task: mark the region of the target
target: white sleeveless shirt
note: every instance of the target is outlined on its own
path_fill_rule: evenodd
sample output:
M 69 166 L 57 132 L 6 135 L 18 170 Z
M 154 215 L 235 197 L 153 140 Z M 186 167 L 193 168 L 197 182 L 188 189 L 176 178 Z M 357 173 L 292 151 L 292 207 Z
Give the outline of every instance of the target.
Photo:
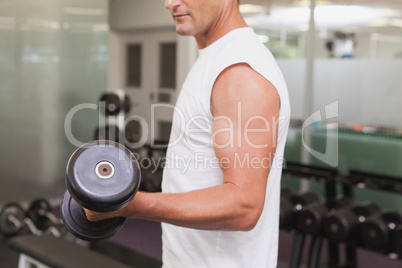
M 268 179 L 264 209 L 256 226 L 253 230 L 245 232 L 241 231 L 206 231 L 180 227 L 169 224 L 162 223 L 163 257 L 163 268 L 183 268 L 198 267 L 221 268 L 256 268 L 277 267 L 279 220 L 280 189 L 283 155 L 290 118 L 290 108 L 287 87 L 281 72 L 269 50 L 261 43 L 252 28 L 245 27 L 233 30 L 204 49 L 199 50 L 199 57 L 187 76 L 176 104 L 163 178 L 162 189 L 163 193 L 181 193 L 221 185 L 223 181 L 223 174 L 215 154 L 212 141 L 212 133 L 213 117 L 210 111 L 211 92 L 216 79 L 222 71 L 233 64 L 246 63 L 274 85 L 280 95 L 280 113 L 277 148 Z M 240 158 L 239 164 L 246 160 Z

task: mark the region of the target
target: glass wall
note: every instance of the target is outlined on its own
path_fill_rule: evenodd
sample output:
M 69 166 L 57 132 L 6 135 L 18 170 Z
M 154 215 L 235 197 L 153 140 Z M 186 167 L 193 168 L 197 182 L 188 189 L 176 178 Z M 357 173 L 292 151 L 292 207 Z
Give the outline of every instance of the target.
M 82 103 L 97 103 L 100 93 L 106 91 L 108 50 L 107 42 L 108 30 L 108 0 L 90 0 L 86 1 L 70 0 L 0 0 L 0 7 L 0 171 L 0 203 L 15 201 L 29 201 L 36 197 L 61 198 L 64 188 L 64 173 L 68 158 L 75 148 L 66 138 L 64 126 L 66 116 L 73 107 Z M 87 109 L 79 112 L 73 117 L 71 131 L 76 139 L 84 142 L 92 140 L 95 127 L 98 123 L 98 115 L 95 110 Z

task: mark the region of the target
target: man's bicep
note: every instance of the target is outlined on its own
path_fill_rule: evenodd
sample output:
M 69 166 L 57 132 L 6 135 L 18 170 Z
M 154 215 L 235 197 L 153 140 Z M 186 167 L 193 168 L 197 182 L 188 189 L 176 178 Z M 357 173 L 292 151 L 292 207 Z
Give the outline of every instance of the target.
M 215 151 L 223 170 L 225 182 L 235 183 L 239 188 L 265 193 L 265 185 L 276 148 L 277 125 L 279 110 L 279 98 L 276 90 L 271 83 L 253 70 L 247 64 L 241 64 L 226 69 L 218 78 L 214 86 L 211 99 L 211 110 L 214 114 L 213 139 Z

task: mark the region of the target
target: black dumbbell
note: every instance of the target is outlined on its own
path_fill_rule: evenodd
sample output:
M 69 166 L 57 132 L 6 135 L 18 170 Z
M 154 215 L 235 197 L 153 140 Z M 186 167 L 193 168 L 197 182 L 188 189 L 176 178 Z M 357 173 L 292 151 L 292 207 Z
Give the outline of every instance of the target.
M 295 222 L 298 212 L 302 210 L 306 205 L 319 201 L 319 197 L 315 194 L 311 192 L 307 192 L 298 194 L 295 194 L 288 188 L 285 187 L 281 189 L 280 212 L 280 228 L 287 230 L 293 229 L 295 226 Z
M 344 242 L 358 239 L 358 227 L 370 217 L 374 215 L 379 214 L 381 211 L 380 207 L 373 203 L 369 202 L 370 203 L 357 204 L 350 208 L 346 208 L 335 211 L 329 213 L 325 221 L 324 226 L 324 232 L 327 237 L 331 240 L 338 242 Z
M 17 235 L 23 231 L 25 227 L 33 234 L 39 236 L 45 234 L 51 234 L 59 238 L 60 234 L 58 229 L 53 226 L 50 226 L 45 229 L 41 230 L 37 227 L 35 223 L 31 218 L 27 217 L 27 214 L 21 206 L 17 203 L 12 202 L 5 205 L 2 209 L 0 213 L 0 233 L 6 236 L 13 236 Z
M 360 232 L 360 236 L 361 242 L 363 247 L 370 250 L 379 252 L 384 253 L 389 253 L 392 248 L 392 239 L 398 225 L 402 224 L 402 215 L 398 212 L 385 212 L 372 217 L 371 217 L 365 222 L 361 224 Z
M 319 202 L 319 197 L 315 193 L 309 192 L 298 194 L 290 197 L 291 201 L 293 205 L 293 213 L 291 213 L 288 219 L 289 222 L 284 225 L 291 229 L 295 229 L 293 245 L 292 246 L 291 258 L 289 263 L 289 267 L 299 267 L 300 265 L 303 250 L 305 242 L 305 236 L 307 235 L 299 231 L 296 227 L 297 222 L 296 220 L 299 214 L 306 206 Z M 287 213 L 290 213 L 289 209 Z
M 61 223 L 60 219 L 52 212 L 52 208 L 50 204 L 46 199 L 42 198 L 38 198 L 34 200 L 33 200 L 30 205 L 26 213 L 27 217 L 31 219 L 34 223 L 36 227 L 40 230 L 44 231 L 48 229 L 52 226 L 60 225 Z
M 325 218 L 329 211 L 333 211 L 342 207 L 350 205 L 353 201 L 352 198 L 346 197 L 342 197 L 340 198 L 336 198 L 330 199 L 325 202 L 318 202 L 312 203 L 306 206 L 298 213 L 296 223 L 296 230 L 304 235 L 312 235 L 312 240 L 310 246 L 308 260 L 308 267 L 318 267 L 319 263 L 322 245 L 323 235 L 323 225 Z M 334 245 L 329 244 L 329 246 L 333 251 Z M 298 259 L 299 261 L 301 253 L 298 253 L 297 261 Z M 336 254 L 336 248 L 334 252 Z M 331 255 L 330 258 L 334 258 Z
M 104 105 L 105 106 L 101 106 L 101 109 L 103 113 L 107 116 L 114 116 L 118 115 L 122 107 L 121 102 L 121 101 L 118 95 L 114 93 L 105 93 L 101 95 L 100 100 L 101 104 L 103 101 Z
M 111 212 L 125 207 L 133 198 L 138 189 L 141 178 L 140 169 L 134 155 L 124 146 L 112 141 L 93 141 L 77 149 L 70 158 L 67 165 L 66 176 L 66 180 L 67 190 L 64 195 L 61 206 L 63 223 L 74 235 L 81 239 L 89 241 L 94 241 L 109 238 L 122 228 L 127 218 L 120 217 L 94 222 L 87 220 L 83 207 L 98 212 Z
M 12 202 L 7 204 L 3 206 L 0 212 L 0 231 L 3 235 L 8 236 L 13 236 L 17 235 L 23 230 L 26 225 L 25 220 L 24 222 L 25 216 L 25 212 L 23 208 L 17 203 Z
M 124 111 L 124 113 L 128 113 L 130 111 L 131 107 L 131 100 L 130 98 L 126 93 L 123 100 L 120 100 L 119 96 L 117 94 L 113 93 L 103 93 L 100 98 L 100 102 L 104 102 L 104 107 L 100 107 L 102 108 L 102 112 L 107 116 L 113 116 L 117 115 L 121 112 L 119 111 Z
M 349 207 L 353 202 L 352 198 L 346 197 L 337 198 L 331 199 L 324 203 L 314 203 L 309 205 L 302 209 L 298 215 L 297 220 L 297 229 L 302 232 L 308 234 L 317 235 L 321 235 L 323 231 L 323 224 L 326 217 L 329 211 L 335 211 L 341 208 Z
M 306 192 L 298 194 L 297 194 L 291 197 L 291 201 L 293 204 L 296 211 L 301 211 L 304 207 L 308 205 L 319 201 L 320 200 L 318 196 L 315 193 L 311 192 Z

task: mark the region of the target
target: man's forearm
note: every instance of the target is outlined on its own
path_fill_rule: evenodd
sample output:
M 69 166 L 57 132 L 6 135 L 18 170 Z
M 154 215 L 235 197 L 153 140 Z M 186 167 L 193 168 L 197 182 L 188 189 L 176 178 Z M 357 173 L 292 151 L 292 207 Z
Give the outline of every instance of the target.
M 138 192 L 131 203 L 121 210 L 122 216 L 133 218 L 138 218 L 164 222 L 184 227 L 207 230 L 249 230 L 254 227 L 261 213 L 261 209 L 254 207 L 242 197 L 241 192 L 234 184 L 226 183 L 222 185 L 200 190 L 184 193 L 175 194 L 157 193 L 148 193 Z

